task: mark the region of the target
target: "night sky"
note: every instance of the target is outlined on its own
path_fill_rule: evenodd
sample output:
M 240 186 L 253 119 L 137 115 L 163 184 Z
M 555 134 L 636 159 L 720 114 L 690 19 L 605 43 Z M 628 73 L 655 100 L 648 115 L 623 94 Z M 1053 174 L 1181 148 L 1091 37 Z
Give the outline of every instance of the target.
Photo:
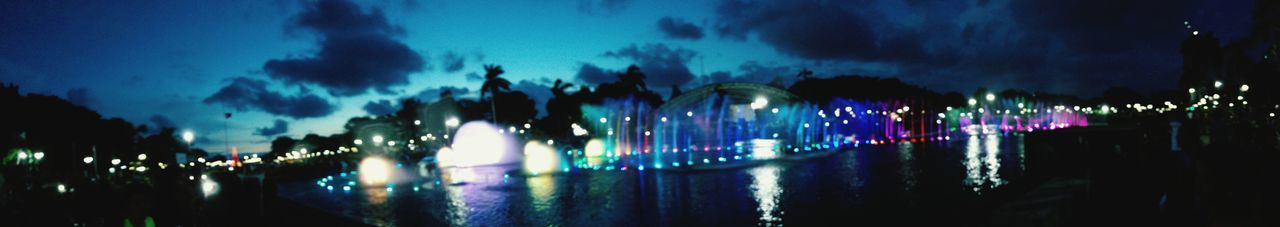
M 971 91 L 976 88 L 1021 89 L 1095 97 L 1108 87 L 1123 86 L 1146 92 L 1173 88 L 1180 73 L 1179 43 L 1193 32 L 1212 33 L 1224 42 L 1244 36 L 1251 23 L 1252 0 L 1168 1 L 1158 0 L 1006 1 L 998 0 L 770 1 L 713 1 L 551 0 L 507 1 L 469 0 L 432 1 L 44 1 L 0 1 L 0 82 L 15 83 L 25 92 L 57 95 L 111 117 L 121 117 L 136 123 L 192 130 L 200 137 L 195 146 L 222 152 L 224 111 L 235 113 L 228 123 L 231 143 L 243 151 L 264 152 L 271 137 L 339 133 L 348 118 L 394 111 L 399 99 L 413 96 L 430 102 L 445 88 L 467 97 L 476 97 L 484 64 L 501 64 L 514 88 L 537 98 L 540 106 L 550 94 L 548 87 L 556 78 L 591 85 L 614 80 L 613 73 L 636 63 L 648 75 L 648 85 L 664 94 L 674 84 L 686 90 L 715 81 L 769 82 L 779 75 L 790 80 L 801 67 L 823 76 L 854 74 L 897 78 L 938 91 Z

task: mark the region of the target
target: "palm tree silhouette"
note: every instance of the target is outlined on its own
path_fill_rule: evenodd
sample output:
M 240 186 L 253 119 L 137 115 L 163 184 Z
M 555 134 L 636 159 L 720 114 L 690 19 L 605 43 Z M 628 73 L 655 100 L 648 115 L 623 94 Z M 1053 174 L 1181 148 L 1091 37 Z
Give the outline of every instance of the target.
M 491 104 L 491 121 L 496 124 L 496 118 L 497 114 L 496 109 L 496 95 L 501 91 L 506 90 L 510 90 L 511 83 L 507 80 L 498 76 L 505 72 L 500 65 L 483 65 L 486 72 L 485 77 L 485 81 L 482 85 L 481 92 L 481 97 L 485 97 L 485 93 L 489 93 L 489 100 Z
M 556 79 L 551 89 L 552 92 L 554 97 L 563 97 L 567 96 L 567 94 L 566 90 L 574 85 L 571 83 L 565 83 L 560 79 Z
M 647 91 L 647 87 L 644 81 L 646 79 L 646 75 L 640 71 L 639 67 L 635 65 L 631 65 L 624 74 L 618 74 L 619 81 L 629 90 L 637 92 L 640 91 Z

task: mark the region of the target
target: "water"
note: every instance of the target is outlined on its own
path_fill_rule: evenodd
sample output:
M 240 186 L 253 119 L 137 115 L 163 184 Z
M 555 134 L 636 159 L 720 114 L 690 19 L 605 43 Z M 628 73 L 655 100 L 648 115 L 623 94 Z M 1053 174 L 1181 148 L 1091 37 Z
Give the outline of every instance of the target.
M 988 191 L 1019 178 L 1024 168 L 1021 135 L 958 138 L 947 142 L 938 142 L 863 146 L 825 156 L 801 160 L 777 160 L 744 168 L 686 171 L 578 171 L 528 177 L 517 175 L 518 165 L 432 171 L 407 165 L 402 170 L 413 176 L 411 181 L 387 187 L 378 187 L 329 190 L 312 182 L 281 185 L 282 196 L 320 209 L 375 225 L 390 226 L 452 225 L 487 226 L 586 226 L 791 225 L 845 225 L 868 224 L 915 225 L 940 223 L 965 224 L 987 218 L 960 216 Z M 467 181 L 462 184 L 449 184 L 458 179 Z M 346 182 L 338 177 L 336 185 Z

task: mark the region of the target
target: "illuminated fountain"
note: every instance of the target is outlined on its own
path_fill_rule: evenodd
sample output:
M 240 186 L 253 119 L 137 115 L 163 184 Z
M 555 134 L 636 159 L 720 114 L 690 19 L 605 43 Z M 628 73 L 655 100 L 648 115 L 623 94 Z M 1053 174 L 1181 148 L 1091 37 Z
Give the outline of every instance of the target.
M 814 125 L 818 116 L 812 114 L 816 108 L 799 100 L 797 96 L 777 88 L 759 84 L 730 83 L 711 85 L 689 91 L 656 109 L 635 100 L 610 100 L 601 105 L 590 105 L 582 107 L 584 116 L 589 122 L 579 134 L 590 138 L 582 150 L 570 151 L 575 167 L 599 170 L 643 170 L 647 168 L 688 168 L 698 166 L 712 166 L 756 160 L 765 160 L 808 151 L 824 151 L 840 144 L 830 143 L 833 139 L 826 129 Z
M 1088 125 L 1088 120 L 1078 107 L 1069 108 L 1017 99 L 998 99 L 993 95 L 986 95 L 984 103 L 972 99 L 968 107 L 926 109 L 927 103 L 908 101 L 883 101 L 873 102 L 836 99 L 821 106 L 804 102 L 787 91 L 765 85 L 728 83 L 704 86 L 673 99 L 659 108 L 652 108 L 636 100 L 610 100 L 601 105 L 587 105 L 582 108 L 587 127 L 573 125 L 576 135 L 590 138 L 582 149 L 568 152 L 575 168 L 598 170 L 643 170 L 647 168 L 696 168 L 795 156 L 813 152 L 834 151 L 844 146 L 947 141 L 957 134 L 1005 134 L 1010 132 L 1044 130 Z
M 509 134 L 501 133 L 499 128 L 483 121 L 473 121 L 462 125 L 454 135 L 452 146 L 443 148 L 436 154 L 440 167 L 465 167 L 504 164 L 513 163 L 521 160 L 521 156 L 514 147 L 515 139 Z

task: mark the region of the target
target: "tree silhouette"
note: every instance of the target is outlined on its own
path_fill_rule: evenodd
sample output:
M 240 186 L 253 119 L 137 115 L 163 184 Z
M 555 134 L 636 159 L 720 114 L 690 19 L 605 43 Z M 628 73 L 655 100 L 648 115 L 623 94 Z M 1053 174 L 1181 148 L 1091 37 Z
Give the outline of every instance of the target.
M 486 93 L 488 93 L 491 106 L 492 122 L 497 123 L 496 99 L 493 97 L 501 91 L 510 90 L 511 82 L 499 76 L 505 72 L 500 65 L 483 65 L 486 72 L 485 77 L 485 81 L 482 85 L 481 90 L 481 98 L 484 98 Z

